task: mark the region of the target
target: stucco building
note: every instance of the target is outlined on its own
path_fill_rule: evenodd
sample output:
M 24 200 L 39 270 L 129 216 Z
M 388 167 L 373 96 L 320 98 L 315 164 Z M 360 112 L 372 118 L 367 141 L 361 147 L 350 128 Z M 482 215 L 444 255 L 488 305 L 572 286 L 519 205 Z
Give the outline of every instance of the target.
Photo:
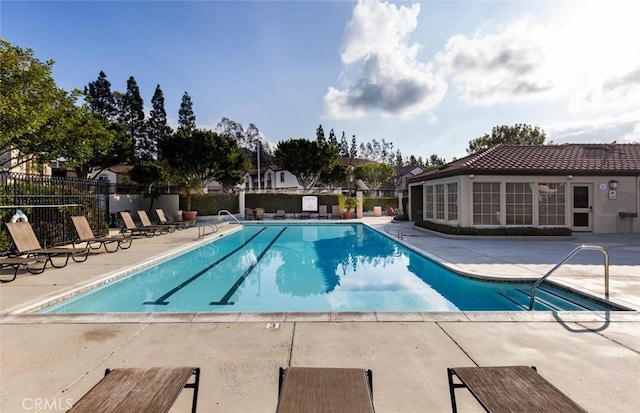
M 640 144 L 565 144 L 536 146 L 497 145 L 481 152 L 470 155 L 409 179 L 409 213 L 412 220 L 427 220 L 456 226 L 471 227 L 525 226 L 532 227 L 567 227 L 575 231 L 602 233 L 640 233 Z

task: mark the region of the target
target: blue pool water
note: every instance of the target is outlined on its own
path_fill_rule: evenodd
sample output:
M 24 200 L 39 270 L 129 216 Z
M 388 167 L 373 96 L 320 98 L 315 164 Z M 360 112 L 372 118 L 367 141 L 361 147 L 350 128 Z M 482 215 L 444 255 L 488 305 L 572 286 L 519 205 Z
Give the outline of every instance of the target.
M 403 312 L 418 311 L 521 311 L 528 307 L 530 284 L 487 282 L 457 275 L 363 224 L 306 224 L 248 224 L 240 230 L 165 262 L 41 310 L 45 313 L 162 312 L 305 312 L 385 311 Z M 607 309 L 592 300 L 543 284 L 537 294 L 536 310 L 566 310 Z

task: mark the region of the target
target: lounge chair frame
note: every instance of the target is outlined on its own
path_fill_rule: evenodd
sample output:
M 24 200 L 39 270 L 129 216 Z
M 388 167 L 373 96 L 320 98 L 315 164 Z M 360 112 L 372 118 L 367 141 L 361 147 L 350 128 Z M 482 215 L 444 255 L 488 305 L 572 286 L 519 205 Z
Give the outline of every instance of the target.
M 502 366 L 498 367 L 474 367 L 452 368 L 447 369 L 452 409 L 453 413 L 457 413 L 457 408 L 455 396 L 455 388 L 467 388 L 474 397 L 487 412 L 498 413 L 516 412 L 521 413 L 585 413 L 586 411 L 543 377 L 537 373 L 535 366 Z M 458 379 L 459 383 L 454 382 L 454 376 Z
M 280 367 L 279 372 L 279 384 L 277 413 L 301 412 L 310 413 L 341 413 L 345 412 L 354 413 L 373 413 L 373 382 L 371 370 L 352 368 L 338 368 Z
M 30 274 L 39 274 L 45 271 L 45 268 L 47 260 L 45 257 L 9 257 L 5 258 L 0 258 L 0 270 L 7 268 L 13 268 L 14 270 L 13 277 L 10 279 L 0 279 L 0 283 L 6 283 L 11 282 L 15 280 L 19 271 L 22 267 L 26 268 Z M 35 269 L 31 267 L 32 264 L 36 264 L 38 263 L 43 263 L 42 268 L 37 268 Z
M 71 218 L 75 228 L 77 236 L 71 243 L 75 248 L 76 244 L 85 243 L 85 247 L 95 250 L 99 249 L 104 246 L 105 250 L 109 253 L 113 253 L 120 249 L 127 249 L 131 247 L 133 241 L 136 237 L 115 236 L 105 237 L 96 237 L 85 216 L 72 216 Z M 114 244 L 116 248 L 112 248 Z
M 171 233 L 176 230 L 177 226 L 172 224 L 152 224 L 145 210 L 138 210 L 137 213 L 142 225 L 142 228 L 156 228 L 160 229 L 164 233 Z
M 46 257 L 45 268 L 48 261 L 53 268 L 63 268 L 68 264 L 70 257 L 75 262 L 83 262 L 87 260 L 90 250 L 89 248 L 66 248 L 60 247 L 46 248 L 42 248 L 31 226 L 28 222 L 21 221 L 13 223 L 9 222 L 4 224 L 6 225 L 13 243 L 17 252 L 15 255 L 23 256 L 27 258 L 40 257 Z M 61 265 L 54 262 L 52 258 L 65 256 L 64 263 Z
M 142 227 L 138 227 L 133 220 L 131 214 L 127 211 L 120 211 L 119 213 L 123 223 L 124 227 L 120 231 L 122 235 L 126 237 L 131 236 L 136 236 L 140 235 L 148 237 L 152 237 L 156 235 L 160 235 L 164 233 L 161 228 L 157 227 L 148 228 Z
M 196 413 L 200 374 L 200 368 L 192 367 L 154 367 L 152 368 L 128 368 L 106 369 L 104 378 L 99 382 L 80 399 L 74 405 L 67 413 L 141 412 L 148 413 L 167 413 L 179 395 L 184 388 L 193 388 L 192 413 Z M 193 378 L 193 382 L 188 382 Z
M 177 221 L 173 220 L 173 221 L 168 220 L 165 213 L 163 209 L 159 208 L 155 210 L 158 220 L 158 225 L 175 225 L 177 230 L 181 230 L 186 228 L 195 226 L 197 220 L 181 221 Z

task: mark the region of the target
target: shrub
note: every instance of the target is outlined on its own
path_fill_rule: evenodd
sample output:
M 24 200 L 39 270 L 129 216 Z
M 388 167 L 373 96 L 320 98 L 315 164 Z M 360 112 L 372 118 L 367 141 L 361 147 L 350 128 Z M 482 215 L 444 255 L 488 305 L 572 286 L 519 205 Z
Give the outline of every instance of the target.
M 572 229 L 565 227 L 545 227 L 541 228 L 533 227 L 503 227 L 485 228 L 465 227 L 436 223 L 429 221 L 419 221 L 414 225 L 427 229 L 446 234 L 455 235 L 495 236 L 568 236 L 572 235 Z

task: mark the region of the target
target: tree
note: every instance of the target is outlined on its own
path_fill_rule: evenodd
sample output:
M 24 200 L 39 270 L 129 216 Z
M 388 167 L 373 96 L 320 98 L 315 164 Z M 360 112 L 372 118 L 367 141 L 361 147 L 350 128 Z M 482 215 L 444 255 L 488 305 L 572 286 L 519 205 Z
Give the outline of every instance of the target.
M 316 131 L 316 134 L 317 140 L 322 141 L 326 141 L 323 128 L 321 124 L 320 124 Z
M 339 162 L 335 162 L 333 167 L 324 169 L 320 175 L 320 180 L 327 185 L 331 189 L 335 188 L 343 184 L 347 180 L 349 172 L 349 168 L 346 164 Z
M 292 139 L 279 142 L 274 152 L 274 157 L 277 164 L 281 167 L 288 170 L 297 177 L 298 182 L 307 190 L 313 187 L 322 172 L 332 168 L 338 160 L 338 153 L 336 147 L 329 143 L 320 142 L 316 140 L 312 141 L 300 138 L 301 139 Z
M 350 145 L 349 156 L 351 158 L 356 158 L 357 156 L 357 146 L 356 139 L 355 135 L 352 135 L 351 146 Z
M 134 77 L 131 75 L 127 81 L 127 90 L 125 94 L 122 98 L 119 118 L 120 122 L 126 126 L 127 133 L 133 144 L 134 151 L 131 155 L 132 159 L 139 157 L 144 149 L 146 137 L 145 130 L 145 116 L 143 108 L 143 103 L 137 83 Z
M 334 147 L 338 148 L 338 142 L 335 133 L 333 129 L 331 129 L 329 135 L 328 142 L 333 145 L 334 145 Z
M 116 99 L 114 95 L 111 91 L 111 84 L 107 79 L 106 74 L 101 70 L 96 81 L 89 83 L 84 89 L 85 99 L 89 106 L 90 112 L 101 115 L 110 121 L 115 121 L 117 116 L 118 110 L 116 103 Z
M 384 163 L 369 163 L 356 167 L 354 170 L 354 175 L 355 177 L 364 181 L 370 189 L 377 190 L 386 182 L 390 181 L 394 177 L 395 171 L 391 165 Z
M 140 158 L 144 160 L 152 160 L 158 158 L 158 142 L 167 139 L 172 132 L 171 128 L 167 125 L 167 116 L 165 108 L 165 103 L 162 89 L 157 84 L 152 100 L 152 109 L 147 120 L 146 137 L 144 144 L 141 148 L 141 154 Z
M 186 135 L 186 129 L 179 128 L 177 132 L 161 143 L 161 152 L 169 168 L 172 180 L 185 189 L 186 197 L 186 210 L 191 211 L 191 192 L 200 188 L 209 181 L 218 180 L 226 185 L 233 185 L 241 182 L 243 174 L 248 165 L 248 161 L 241 151 L 236 142 L 232 138 L 209 130 L 197 129 L 193 130 L 190 135 Z
M 49 60 L 44 63 L 35 58 L 33 49 L 23 49 L 14 46 L 0 37 L 0 148 L 12 149 L 7 152 L 11 158 L 7 165 L 11 167 L 30 161 L 42 162 L 58 158 L 61 154 L 60 130 L 66 127 L 62 122 L 65 118 L 66 110 L 73 106 L 79 92 L 68 93 L 57 87 L 51 75 L 54 60 Z
M 487 134 L 475 139 L 469 141 L 469 146 L 466 153 L 470 154 L 475 153 L 486 149 L 492 146 L 500 144 L 519 145 L 545 145 L 546 134 L 542 129 L 537 126 L 532 126 L 524 124 L 517 124 L 512 126 L 504 125 L 493 127 L 491 135 Z
M 436 154 L 432 154 L 430 157 L 429 161 L 429 165 L 434 166 L 440 166 L 445 164 L 446 162 L 447 161 L 443 158 L 438 157 L 438 155 Z
M 349 156 L 349 146 L 344 132 L 343 131 L 338 149 L 340 156 L 347 157 Z
M 185 91 L 182 97 L 181 103 L 178 114 L 178 130 L 182 132 L 185 136 L 189 136 L 191 132 L 196 129 L 196 119 L 195 115 L 193 111 L 193 107 L 191 99 L 188 93 Z

